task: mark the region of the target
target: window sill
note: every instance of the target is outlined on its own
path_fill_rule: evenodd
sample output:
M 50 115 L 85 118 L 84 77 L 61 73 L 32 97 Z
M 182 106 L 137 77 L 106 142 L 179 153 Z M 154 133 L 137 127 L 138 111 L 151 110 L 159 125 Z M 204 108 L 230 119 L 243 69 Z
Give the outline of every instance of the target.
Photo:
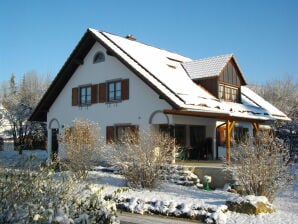
M 92 105 L 91 103 L 87 103 L 85 104 L 80 104 L 77 106 L 82 107 L 88 107 Z
M 113 100 L 111 101 L 107 101 L 106 104 L 109 104 L 120 103 L 123 101 L 121 100 Z

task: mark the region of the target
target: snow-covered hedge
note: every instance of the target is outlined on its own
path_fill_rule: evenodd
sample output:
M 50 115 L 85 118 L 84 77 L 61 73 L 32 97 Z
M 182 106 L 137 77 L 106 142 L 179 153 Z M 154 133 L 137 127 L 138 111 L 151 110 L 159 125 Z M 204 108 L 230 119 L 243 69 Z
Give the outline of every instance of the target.
M 201 221 L 207 223 L 215 223 L 219 224 L 222 223 L 226 223 L 226 218 L 227 206 L 223 205 L 222 206 L 206 207 L 202 207 L 201 205 L 197 205 L 192 203 L 179 203 L 175 201 L 153 200 L 145 200 L 141 198 L 133 197 L 127 197 L 119 196 L 117 202 L 117 208 L 128 212 L 140 214 L 155 214 L 169 216 L 184 218 L 188 218 Z

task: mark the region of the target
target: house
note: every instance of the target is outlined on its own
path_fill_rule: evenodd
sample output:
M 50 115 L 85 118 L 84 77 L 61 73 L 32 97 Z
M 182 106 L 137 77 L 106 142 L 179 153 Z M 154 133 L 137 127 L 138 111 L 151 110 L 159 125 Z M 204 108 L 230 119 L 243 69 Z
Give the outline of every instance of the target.
M 139 42 L 132 36 L 122 37 L 105 32 L 92 29 L 88 29 L 63 66 L 31 116 L 29 120 L 47 122 L 48 134 L 48 152 L 58 152 L 57 136 L 63 127 L 70 124 L 76 118 L 86 118 L 98 122 L 101 128 L 101 134 L 108 140 L 120 138 L 124 131 L 131 129 L 137 130 L 150 127 L 162 131 L 169 131 L 176 139 L 179 144 L 188 148 L 188 159 L 216 159 L 223 156 L 230 157 L 230 137 L 239 138 L 246 133 L 252 133 L 265 125 L 269 125 L 276 120 L 290 120 L 285 114 L 263 99 L 247 87 L 247 82 L 234 55 L 230 54 L 197 60 L 193 60 L 183 56 Z

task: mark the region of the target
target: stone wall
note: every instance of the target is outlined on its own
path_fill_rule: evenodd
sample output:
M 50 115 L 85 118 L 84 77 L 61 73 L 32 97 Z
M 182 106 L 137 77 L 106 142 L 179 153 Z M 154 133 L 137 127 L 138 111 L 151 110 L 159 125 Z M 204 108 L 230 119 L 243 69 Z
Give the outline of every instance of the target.
M 228 175 L 223 171 L 223 167 L 214 167 L 196 166 L 194 170 L 194 174 L 196 174 L 199 178 L 199 179 L 203 180 L 205 175 L 211 176 L 212 178 L 212 182 L 209 184 L 211 188 L 222 188 L 227 183 L 232 183 L 234 182 L 232 176 L 233 175 Z

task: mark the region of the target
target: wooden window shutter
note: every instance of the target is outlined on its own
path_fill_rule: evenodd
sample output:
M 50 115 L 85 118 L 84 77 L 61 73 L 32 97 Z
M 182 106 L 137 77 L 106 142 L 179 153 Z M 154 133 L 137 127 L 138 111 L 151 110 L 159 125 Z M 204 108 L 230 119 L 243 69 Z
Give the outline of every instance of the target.
M 99 95 L 98 100 L 99 103 L 103 103 L 106 102 L 106 97 L 107 99 L 106 94 L 107 96 L 106 87 L 106 83 L 100 83 L 99 85 L 98 83 L 99 92 L 98 90 Z
M 129 79 L 124 79 L 126 80 L 122 80 L 121 83 L 121 96 L 122 100 L 128 100 L 129 98 Z
M 77 106 L 79 103 L 78 92 L 79 94 L 79 88 L 72 88 L 72 106 Z
M 106 129 L 106 143 L 112 143 L 114 140 L 114 126 L 107 126 Z
M 131 130 L 133 133 L 135 137 L 135 142 L 132 143 L 137 144 L 139 144 L 139 126 L 137 125 L 132 125 L 131 127 L 130 125 Z
M 139 126 L 137 125 L 132 125 L 131 128 L 134 133 L 138 133 L 139 131 Z
M 91 103 L 93 104 L 98 103 L 98 85 L 96 84 L 97 85 L 92 85 L 91 90 Z

